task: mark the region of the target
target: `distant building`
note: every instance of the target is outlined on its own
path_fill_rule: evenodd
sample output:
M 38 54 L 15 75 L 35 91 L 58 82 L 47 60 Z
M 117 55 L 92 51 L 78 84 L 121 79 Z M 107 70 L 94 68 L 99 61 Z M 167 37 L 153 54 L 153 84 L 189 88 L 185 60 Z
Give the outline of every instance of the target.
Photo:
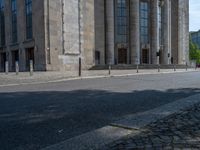
M 189 59 L 188 55 L 189 45 L 189 0 L 0 0 L 0 69 L 2 72 L 5 68 L 5 62 L 9 61 L 9 70 L 15 71 L 15 63 L 17 60 L 21 71 L 29 70 L 29 61 L 33 60 L 35 70 L 70 70 L 77 69 L 79 63 L 79 59 L 81 59 L 83 69 L 87 69 L 95 65 L 116 64 L 169 64 L 173 63 L 178 64 L 185 64 Z
M 200 49 L 200 30 L 196 32 L 191 32 L 191 38 L 192 42 L 196 44 L 196 46 L 197 44 Z

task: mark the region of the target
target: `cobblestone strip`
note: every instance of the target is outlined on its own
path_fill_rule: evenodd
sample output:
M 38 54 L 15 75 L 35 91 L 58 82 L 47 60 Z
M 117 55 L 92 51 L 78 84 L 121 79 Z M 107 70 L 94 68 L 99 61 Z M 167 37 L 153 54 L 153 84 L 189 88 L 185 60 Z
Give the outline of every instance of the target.
M 154 149 L 162 149 L 166 150 L 177 149 L 200 149 L 200 103 L 198 104 L 197 104 L 191 108 L 180 112 L 169 116 L 163 119 L 157 121 L 148 125 L 141 130 L 145 130 L 140 134 L 135 136 L 134 135 L 130 135 L 125 138 L 122 139 L 112 143 L 102 148 L 102 150 L 124 150 L 141 149 L 145 149 L 149 150 Z

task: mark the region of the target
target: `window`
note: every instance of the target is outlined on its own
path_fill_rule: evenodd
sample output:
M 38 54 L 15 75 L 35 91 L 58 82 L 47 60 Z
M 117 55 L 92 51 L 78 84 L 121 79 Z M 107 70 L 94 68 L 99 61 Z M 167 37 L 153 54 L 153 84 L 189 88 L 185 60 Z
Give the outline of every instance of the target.
M 0 0 L 0 46 L 4 46 L 5 44 L 5 17 L 4 10 L 5 4 L 4 0 Z
M 11 0 L 11 14 L 12 18 L 11 16 L 12 20 L 11 23 L 12 21 L 12 42 L 15 43 L 17 42 L 17 10 L 16 6 L 17 8 L 16 1 L 17 0 Z
M 26 38 L 28 39 L 32 39 L 33 34 L 32 31 L 32 0 L 25 0 L 25 5 L 26 19 Z
M 163 45 L 163 40 L 162 36 L 163 32 L 162 27 L 162 8 L 163 7 L 159 6 L 159 15 L 158 13 L 159 17 L 158 16 L 159 20 L 159 44 L 160 46 Z
M 146 44 L 150 43 L 149 42 L 149 11 L 148 2 L 141 2 L 140 5 L 140 33 L 141 43 Z
M 127 43 L 128 29 L 128 13 L 127 0 L 116 0 L 116 19 L 115 17 L 116 23 L 115 22 L 116 26 L 116 41 L 119 43 Z

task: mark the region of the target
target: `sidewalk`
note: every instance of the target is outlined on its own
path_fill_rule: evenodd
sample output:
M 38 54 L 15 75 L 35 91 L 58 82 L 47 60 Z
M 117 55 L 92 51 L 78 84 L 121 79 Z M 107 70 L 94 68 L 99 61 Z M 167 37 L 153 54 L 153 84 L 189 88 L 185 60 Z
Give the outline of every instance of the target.
M 86 79 L 89 78 L 102 78 L 116 76 L 127 76 L 136 75 L 149 74 L 153 74 L 172 73 L 185 72 L 199 71 L 199 69 L 195 70 L 196 69 L 189 69 L 186 71 L 186 69 L 178 69 L 175 71 L 172 69 L 163 69 L 158 72 L 158 69 L 148 69 L 144 70 L 139 70 L 139 73 L 137 73 L 137 70 L 111 70 L 111 74 L 109 76 L 109 71 L 107 70 L 94 70 L 82 71 L 82 76 L 80 77 L 78 77 L 78 73 L 77 71 L 59 72 L 50 72 L 52 71 L 46 72 L 34 72 L 32 77 L 29 72 L 20 72 L 18 76 L 14 73 L 10 73 L 7 75 L 4 73 L 0 73 L 0 86 L 9 86 L 23 84 L 35 84 L 39 83 L 56 82 L 68 80 Z

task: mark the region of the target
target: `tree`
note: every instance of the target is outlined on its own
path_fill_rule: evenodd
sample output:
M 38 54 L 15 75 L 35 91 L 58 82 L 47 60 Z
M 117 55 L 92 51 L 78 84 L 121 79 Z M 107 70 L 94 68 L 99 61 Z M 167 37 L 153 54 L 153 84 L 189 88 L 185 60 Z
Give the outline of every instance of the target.
M 199 47 L 190 40 L 189 47 L 190 45 L 190 53 L 189 51 L 190 56 L 190 60 L 195 60 L 197 64 L 200 64 L 200 51 Z

